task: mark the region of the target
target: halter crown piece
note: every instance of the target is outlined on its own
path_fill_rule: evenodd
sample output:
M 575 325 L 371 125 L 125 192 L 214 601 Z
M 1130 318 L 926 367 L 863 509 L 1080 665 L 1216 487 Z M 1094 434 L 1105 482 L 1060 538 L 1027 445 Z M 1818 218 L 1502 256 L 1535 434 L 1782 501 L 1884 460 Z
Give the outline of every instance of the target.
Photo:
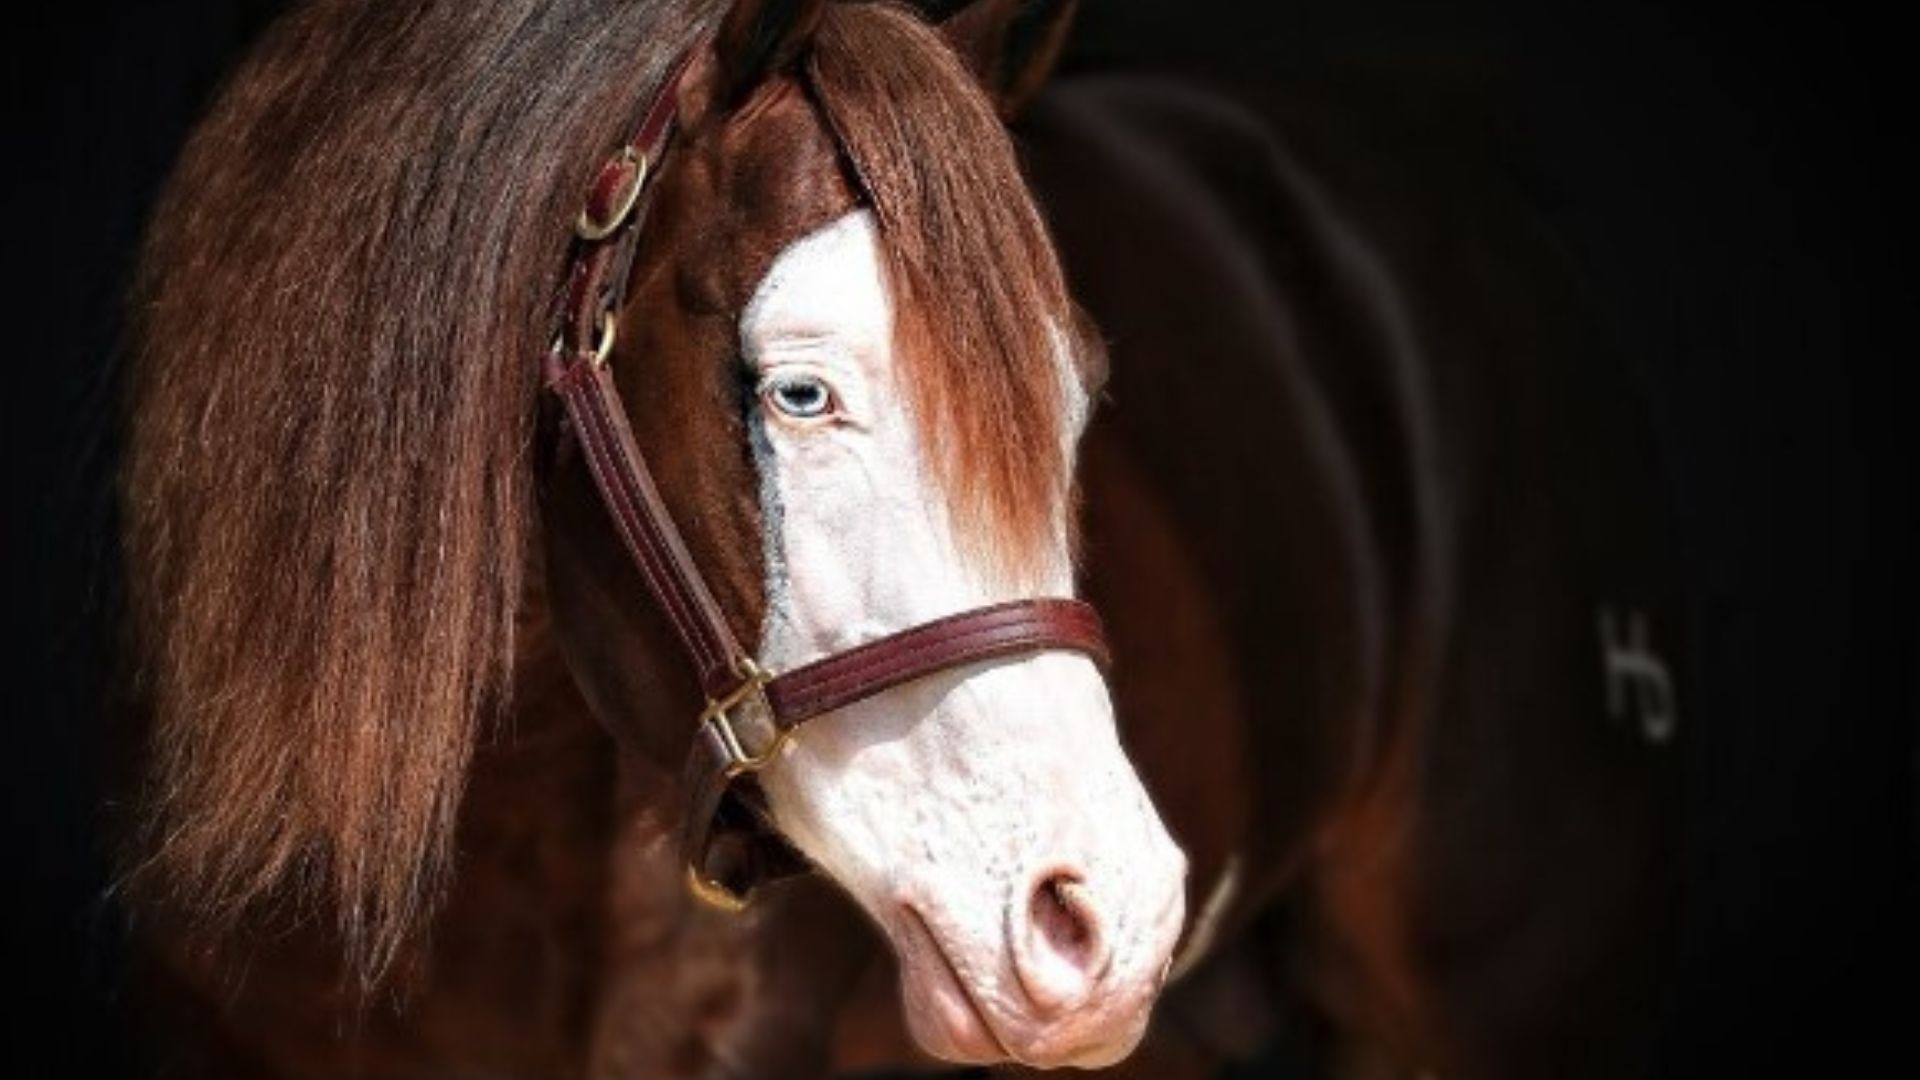
M 770 764 L 800 724 L 918 678 L 975 662 L 1050 649 L 1080 651 L 1105 668 L 1109 658 L 1099 618 L 1090 605 L 1068 598 L 1025 599 L 969 610 L 892 634 L 779 674 L 763 670 L 737 641 L 658 493 L 623 410 L 607 363 L 644 215 L 643 191 L 676 126 L 679 88 L 695 52 L 691 48 L 674 62 L 631 137 L 598 172 L 578 221 L 555 317 L 558 328 L 553 347 L 541 360 L 545 382 L 565 407 L 563 438 L 583 455 L 610 519 L 654 601 L 668 617 L 706 697 L 685 765 L 682 786 L 686 802 L 681 838 L 688 883 L 694 895 L 718 907 L 739 910 L 759 880 L 803 865 L 776 838 L 758 805 L 734 782 Z M 726 871 L 715 870 L 717 838 L 732 831 L 742 839 Z

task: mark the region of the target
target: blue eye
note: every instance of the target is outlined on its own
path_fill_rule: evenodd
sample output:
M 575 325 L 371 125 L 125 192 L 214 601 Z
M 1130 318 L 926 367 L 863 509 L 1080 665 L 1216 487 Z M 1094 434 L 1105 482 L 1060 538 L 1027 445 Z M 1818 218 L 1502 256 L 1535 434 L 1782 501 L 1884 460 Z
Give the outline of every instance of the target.
M 798 419 L 811 419 L 825 416 L 832 412 L 835 404 L 832 392 L 825 382 L 811 375 L 795 374 L 780 376 L 768 382 L 762 389 L 762 398 L 770 407 L 787 416 Z

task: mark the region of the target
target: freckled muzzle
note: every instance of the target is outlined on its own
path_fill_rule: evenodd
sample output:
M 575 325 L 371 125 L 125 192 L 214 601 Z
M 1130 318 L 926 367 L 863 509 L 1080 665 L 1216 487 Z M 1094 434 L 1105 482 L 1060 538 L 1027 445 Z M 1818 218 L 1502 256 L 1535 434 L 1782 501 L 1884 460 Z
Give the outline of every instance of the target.
M 906 886 L 888 928 L 901 960 L 903 999 L 912 1033 L 926 1051 L 950 1060 L 979 1064 L 1009 1059 L 1036 1066 L 1104 1067 L 1126 1057 L 1144 1034 L 1152 1004 L 1162 988 L 1184 920 L 1185 859 L 1154 821 L 1127 853 L 1092 851 L 1084 861 L 1054 860 L 1012 882 L 996 919 L 977 919 L 953 886 Z
M 1143 1033 L 1184 924 L 1186 857 L 1172 841 L 1119 741 L 1106 684 L 1094 666 L 1076 657 L 1050 653 L 931 679 L 819 721 L 762 779 L 771 810 L 793 841 L 866 909 L 890 940 L 899 962 L 904 1012 L 914 1038 L 930 1054 L 957 1062 L 1095 1066 L 1120 1060 Z

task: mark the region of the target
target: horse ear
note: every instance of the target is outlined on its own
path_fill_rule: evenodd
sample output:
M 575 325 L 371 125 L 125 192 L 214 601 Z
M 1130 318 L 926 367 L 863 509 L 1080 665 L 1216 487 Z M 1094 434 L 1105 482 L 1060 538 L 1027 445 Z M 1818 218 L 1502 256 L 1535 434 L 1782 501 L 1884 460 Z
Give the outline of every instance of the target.
M 738 105 L 769 76 L 791 65 L 802 53 L 821 23 L 828 0 L 734 0 L 717 31 L 715 42 L 721 104 L 730 107 Z
M 968 63 L 994 100 L 1003 118 L 1012 119 L 1050 74 L 1058 59 L 1078 6 L 1078 0 L 971 0 L 940 22 L 940 29 L 954 49 Z

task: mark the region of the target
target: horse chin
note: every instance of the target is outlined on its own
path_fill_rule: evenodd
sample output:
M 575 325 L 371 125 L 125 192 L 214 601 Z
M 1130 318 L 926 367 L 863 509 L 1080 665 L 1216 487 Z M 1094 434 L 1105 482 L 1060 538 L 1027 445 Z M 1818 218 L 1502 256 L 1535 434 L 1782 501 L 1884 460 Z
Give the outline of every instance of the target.
M 921 1049 L 940 1059 L 961 1064 L 991 1064 L 1013 1059 L 927 924 L 909 907 L 895 939 L 901 966 L 903 1006 L 910 1032 Z
M 1070 1018 L 1043 1020 L 1024 1014 L 1016 1005 L 982 1006 L 989 993 L 969 985 L 937 946 L 921 947 L 901 944 L 902 998 L 909 1032 L 924 1053 L 955 1064 L 988 1065 L 1010 1062 L 1037 1067 L 1105 1068 L 1127 1058 L 1144 1035 L 1157 985 L 1143 993 L 1123 994 Z
M 922 1051 L 952 1063 L 979 1065 L 1012 1062 L 1038 1067 L 1104 1068 L 1129 1056 L 1145 1033 L 1151 1010 L 1168 968 L 1108 980 L 1085 999 L 1066 1009 L 1028 992 L 1017 972 L 1018 964 L 1007 946 L 983 941 L 968 949 L 964 937 L 922 914 L 920 904 L 903 895 L 888 928 L 900 962 L 902 999 L 909 1030 Z M 1157 919 L 1144 946 L 1150 953 L 1169 949 L 1183 922 L 1184 906 L 1178 892 Z

